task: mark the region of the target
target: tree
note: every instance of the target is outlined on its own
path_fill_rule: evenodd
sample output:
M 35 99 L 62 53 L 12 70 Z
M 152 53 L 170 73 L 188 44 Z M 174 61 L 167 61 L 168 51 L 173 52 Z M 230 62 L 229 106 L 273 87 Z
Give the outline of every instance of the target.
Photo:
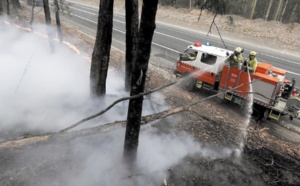
M 254 0 L 252 3 L 250 17 L 250 19 L 253 19 L 255 11 L 257 4 L 257 0 Z
M 132 67 L 135 60 L 134 58 L 136 53 L 137 42 L 138 34 L 138 26 L 139 22 L 138 17 L 138 0 L 126 0 L 125 4 L 126 14 L 126 51 L 125 72 L 125 89 L 126 91 L 130 91 L 130 79 L 132 71 Z
M 100 6 L 99 10 L 97 30 L 96 39 L 92 56 L 92 61 L 90 73 L 90 85 L 91 95 L 95 97 L 102 96 L 106 93 L 106 81 L 109 62 L 112 37 L 113 17 L 113 6 L 114 0 L 100 0 Z
M 7 15 L 10 15 L 10 5 L 9 0 L 6 0 L 6 9 Z
M 140 27 L 138 37 L 138 43 L 137 56 L 133 68 L 131 80 L 131 91 L 130 95 L 132 96 L 140 94 L 144 92 L 146 76 L 150 56 L 151 46 L 153 36 L 156 25 L 155 24 L 155 18 L 158 4 L 158 0 L 143 0 L 143 4 Z M 125 136 L 124 147 L 124 158 L 130 161 L 135 161 L 136 157 L 138 144 L 141 119 L 143 104 L 143 97 L 135 99 L 131 99 L 129 102 L 127 118 L 127 123 Z
M 274 19 L 278 21 L 280 20 L 280 15 L 282 11 L 283 7 L 283 0 L 279 0 L 279 5 L 278 3 L 277 9 L 275 14 Z
M 268 20 L 270 12 L 273 2 L 273 0 L 270 0 L 268 6 L 267 11 L 265 17 L 266 20 Z
M 3 15 L 3 11 L 2 0 L 0 0 L 0 16 Z
M 60 44 L 61 43 L 63 42 L 62 35 L 61 25 L 60 21 L 59 10 L 58 0 L 54 0 L 55 11 L 56 19 L 56 23 L 57 31 Z
M 32 7 L 31 16 L 30 24 L 31 26 L 34 20 L 34 12 L 35 4 L 35 0 L 33 0 L 32 5 Z
M 53 35 L 51 27 L 51 18 L 50 14 L 49 1 L 47 0 L 43 0 L 43 4 L 45 16 L 46 23 L 48 35 L 49 43 L 50 45 L 50 49 L 51 53 L 55 52 L 55 50 L 53 40 Z

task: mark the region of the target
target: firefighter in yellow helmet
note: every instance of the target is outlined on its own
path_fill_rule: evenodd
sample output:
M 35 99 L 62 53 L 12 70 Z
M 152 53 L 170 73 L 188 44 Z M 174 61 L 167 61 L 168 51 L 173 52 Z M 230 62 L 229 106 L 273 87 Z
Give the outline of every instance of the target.
M 237 47 L 234 51 L 234 53 L 231 57 L 230 63 L 230 67 L 236 68 L 240 69 L 242 64 L 244 60 L 244 58 L 242 54 L 243 50 L 241 47 Z
M 249 55 L 249 58 L 247 60 L 247 68 L 248 66 L 249 73 L 255 73 L 258 63 L 257 59 L 256 58 L 256 53 L 255 51 L 251 51 Z

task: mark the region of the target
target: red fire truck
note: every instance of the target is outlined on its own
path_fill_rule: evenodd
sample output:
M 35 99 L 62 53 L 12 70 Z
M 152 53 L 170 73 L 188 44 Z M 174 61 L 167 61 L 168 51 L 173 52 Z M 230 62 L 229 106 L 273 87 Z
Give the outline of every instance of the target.
M 177 77 L 183 77 L 183 84 L 185 89 L 190 90 L 197 88 L 217 92 L 219 98 L 227 100 L 243 106 L 249 98 L 249 94 L 253 94 L 253 110 L 258 118 L 269 118 L 278 121 L 281 115 L 288 115 L 291 119 L 300 117 L 300 97 L 292 95 L 295 84 L 295 80 L 287 80 L 286 77 L 287 71 L 273 67 L 271 64 L 264 62 L 259 63 L 255 72 L 251 74 L 246 71 L 241 64 L 239 68 L 230 67 L 230 62 L 233 51 L 228 50 L 212 46 L 208 43 L 203 44 L 199 43 L 189 46 L 180 54 L 176 64 L 176 68 L 174 72 Z

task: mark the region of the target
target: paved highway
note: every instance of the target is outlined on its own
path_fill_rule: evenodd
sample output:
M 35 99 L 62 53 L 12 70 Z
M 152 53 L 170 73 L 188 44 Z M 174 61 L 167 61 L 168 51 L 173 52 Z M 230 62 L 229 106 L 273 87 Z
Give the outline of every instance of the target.
M 214 46 L 224 47 L 219 37 L 208 36 L 204 33 L 173 25 L 157 22 L 157 27 L 154 36 L 152 46 L 152 56 L 155 61 L 159 61 L 159 65 L 173 67 L 179 52 L 180 54 L 187 46 L 196 42 L 209 42 Z M 237 46 L 242 46 L 245 50 L 245 56 L 247 56 L 252 49 L 259 53 L 258 57 L 259 61 L 265 61 L 270 63 L 277 67 L 287 70 L 289 72 L 288 77 L 290 80 L 293 76 L 297 82 L 297 87 L 300 87 L 300 59 L 295 55 L 289 55 L 284 52 L 286 51 L 279 51 L 263 46 L 253 46 L 248 44 L 237 38 L 234 40 L 225 38 L 224 40 L 229 50 L 233 50 Z M 71 3 L 71 16 L 64 16 L 64 19 L 75 26 L 78 27 L 89 35 L 95 36 L 97 24 L 98 12 L 98 8 L 75 3 Z M 117 48 L 124 49 L 125 45 L 125 19 L 123 14 L 114 14 L 113 33 L 113 43 Z

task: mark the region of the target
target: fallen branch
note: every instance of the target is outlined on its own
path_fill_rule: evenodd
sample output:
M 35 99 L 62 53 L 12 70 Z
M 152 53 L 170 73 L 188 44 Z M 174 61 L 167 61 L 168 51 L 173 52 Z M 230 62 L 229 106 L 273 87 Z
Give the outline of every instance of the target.
M 103 114 L 109 110 L 115 105 L 120 102 L 125 101 L 131 99 L 136 99 L 152 93 L 165 88 L 177 83 L 178 82 L 172 82 L 170 83 L 157 88 L 144 93 L 132 96 L 126 97 L 121 98 L 117 100 L 110 105 L 108 107 L 101 111 L 95 114 L 81 120 L 75 123 L 70 126 L 59 131 L 60 133 L 65 132 L 83 123 L 99 116 Z

